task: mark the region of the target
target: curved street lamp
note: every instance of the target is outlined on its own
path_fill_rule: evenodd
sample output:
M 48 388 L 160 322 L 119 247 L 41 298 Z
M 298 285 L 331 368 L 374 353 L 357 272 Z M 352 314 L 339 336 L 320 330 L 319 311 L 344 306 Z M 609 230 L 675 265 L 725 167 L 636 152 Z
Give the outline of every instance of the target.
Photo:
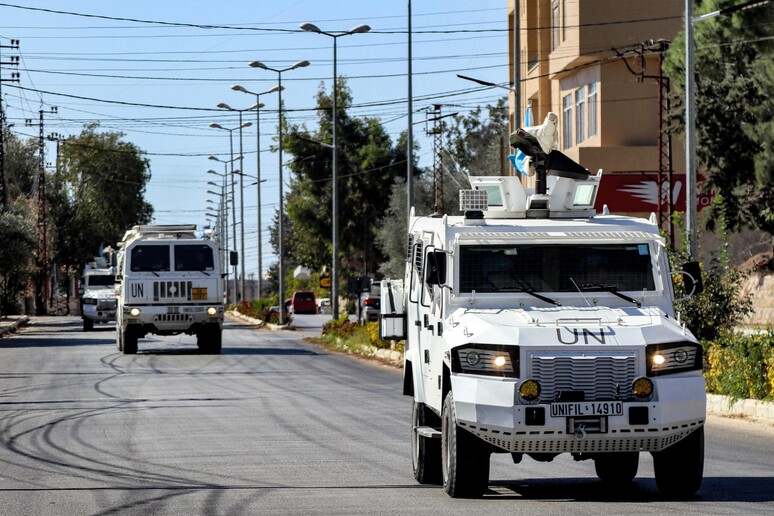
M 302 30 L 328 36 L 333 39 L 333 103 L 332 122 L 333 128 L 332 147 L 332 252 L 331 291 L 332 319 L 338 319 L 339 315 L 338 290 L 339 261 L 338 238 L 338 199 L 337 142 L 337 131 L 338 121 L 337 99 L 338 93 L 337 82 L 337 41 L 339 37 L 371 31 L 369 26 L 365 24 L 358 25 L 345 32 L 334 33 L 323 31 L 314 24 L 307 22 L 300 25 Z
M 285 292 L 284 279 L 284 214 L 283 181 L 282 140 L 283 136 L 282 123 L 282 92 L 284 88 L 282 86 L 282 73 L 288 71 L 309 66 L 309 61 L 303 60 L 295 63 L 292 66 L 281 69 L 272 68 L 259 61 L 253 61 L 249 63 L 250 67 L 257 68 L 277 73 L 278 77 L 278 113 L 279 125 L 278 129 L 279 183 L 279 217 L 278 240 L 279 262 L 278 280 L 279 280 L 278 296 L 280 309 L 279 316 L 279 323 L 284 324 L 285 316 L 284 296 Z
M 259 182 L 257 190 L 257 222 L 258 258 L 257 262 L 258 270 L 257 284 L 258 288 L 258 296 L 262 297 L 263 288 L 262 243 L 262 215 L 261 211 L 262 207 L 261 196 L 261 165 L 260 124 L 260 109 L 264 107 L 264 104 L 260 103 L 260 97 L 263 95 L 281 91 L 285 87 L 275 86 L 264 92 L 259 93 L 253 92 L 238 84 L 231 87 L 232 90 L 256 96 L 256 103 L 253 107 L 256 113 L 257 141 L 257 151 L 256 178 Z

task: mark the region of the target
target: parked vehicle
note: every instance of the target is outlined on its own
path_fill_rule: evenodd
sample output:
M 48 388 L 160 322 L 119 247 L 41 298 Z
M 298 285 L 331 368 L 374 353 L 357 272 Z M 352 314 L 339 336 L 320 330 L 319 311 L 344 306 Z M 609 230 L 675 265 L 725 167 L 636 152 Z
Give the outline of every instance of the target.
M 218 245 L 210 235 L 198 236 L 195 225 L 140 225 L 128 230 L 119 244 L 116 292 L 118 300 L 117 321 L 117 346 L 126 354 L 135 354 L 138 349 L 138 340 L 147 334 L 174 335 L 182 333 L 196 335 L 197 345 L 202 352 L 220 354 L 222 345 L 222 328 L 224 312 L 223 297 L 223 284 L 218 257 Z
M 290 313 L 295 314 L 317 314 L 317 306 L 314 293 L 313 291 L 297 291 L 292 294 L 290 305 Z
M 360 297 L 360 301 L 359 322 L 361 325 L 367 322 L 373 322 L 378 321 L 381 301 L 379 297 L 370 293 L 363 293 Z
M 702 483 L 706 397 L 701 345 L 675 314 L 672 275 L 680 272 L 688 295 L 702 291 L 698 263 L 685 264 L 682 271 L 671 272 L 666 248 L 654 215 L 648 220 L 604 214 L 597 216 L 594 207 L 602 172 L 594 175 L 537 138 L 516 142 L 534 159 L 537 190 L 523 188 L 519 177 L 470 177 L 472 190 L 461 191 L 461 216 L 410 216 L 405 277 L 381 281 L 380 338 L 405 340 L 403 394 L 413 397 L 411 445 L 413 474 L 420 484 L 442 484 L 450 497 L 479 497 L 487 490 L 491 453 L 510 453 L 517 464 L 525 454 L 543 463 L 564 452 L 579 460 L 593 459 L 598 477 L 612 487 L 630 482 L 637 474 L 640 452 L 652 453 L 657 488 L 670 496 L 692 496 Z
M 317 310 L 318 314 L 331 314 L 331 300 L 328 298 L 320 298 L 317 302 L 318 308 Z
M 81 312 L 84 331 L 91 331 L 95 323 L 104 323 L 116 320 L 116 310 L 117 302 L 115 292 L 115 276 L 106 259 L 101 256 L 85 265 L 83 275 L 81 279 Z

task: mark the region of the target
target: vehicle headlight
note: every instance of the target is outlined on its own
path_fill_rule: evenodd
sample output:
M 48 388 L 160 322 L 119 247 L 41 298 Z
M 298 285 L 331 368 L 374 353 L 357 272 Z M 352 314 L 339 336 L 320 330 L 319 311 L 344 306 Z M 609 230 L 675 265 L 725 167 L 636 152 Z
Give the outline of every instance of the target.
M 217 314 L 217 309 L 214 307 L 208 307 L 207 310 L 208 315 L 213 316 Z
M 452 371 L 458 373 L 479 374 L 493 376 L 518 377 L 519 365 L 519 353 L 518 346 L 510 346 L 479 344 L 470 344 L 452 350 Z
M 84 298 L 83 301 L 84 304 L 91 305 L 96 305 L 97 303 L 97 299 L 91 298 Z
M 679 343 L 653 344 L 647 346 L 646 350 L 647 368 L 647 374 L 651 376 L 696 370 L 702 370 L 702 349 L 700 345 L 686 342 Z
M 131 308 L 129 312 L 130 315 L 134 317 L 136 317 L 140 315 L 140 309 L 138 308 Z

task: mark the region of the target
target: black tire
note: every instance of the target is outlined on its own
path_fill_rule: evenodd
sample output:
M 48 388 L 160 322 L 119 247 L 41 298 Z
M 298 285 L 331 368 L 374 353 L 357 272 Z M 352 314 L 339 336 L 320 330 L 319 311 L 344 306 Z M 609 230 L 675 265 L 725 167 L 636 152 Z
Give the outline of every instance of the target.
M 129 354 L 136 354 L 138 349 L 138 336 L 132 329 L 128 327 L 123 333 L 122 339 L 123 345 L 123 353 L 128 355 Z
M 197 346 L 202 354 L 221 354 L 222 348 L 222 331 L 219 325 L 215 324 L 207 325 L 197 332 Z
M 624 486 L 630 483 L 635 477 L 638 471 L 639 459 L 639 452 L 624 452 L 622 453 L 615 453 L 601 454 L 594 459 L 596 473 L 600 480 L 608 484 L 618 486 Z
M 664 450 L 652 454 L 654 461 L 654 470 L 657 487 L 665 495 L 676 498 L 684 498 L 694 496 L 702 484 L 704 460 L 704 430 L 702 426 L 687 437 Z
M 450 390 L 445 399 L 442 412 L 442 473 L 444 490 L 451 498 L 479 498 L 485 493 L 488 487 L 490 464 L 490 453 L 479 439 L 464 429 L 457 425 L 456 414 L 452 392 Z
M 414 477 L 419 484 L 442 485 L 441 464 L 441 439 L 426 438 L 419 435 L 414 429 L 419 426 L 427 426 L 435 428 L 440 427 L 440 418 L 423 403 L 415 402 L 412 408 L 412 424 L 411 435 L 412 457 L 412 466 Z
M 94 321 L 88 318 L 83 318 L 83 331 L 85 332 L 92 331 L 94 326 Z

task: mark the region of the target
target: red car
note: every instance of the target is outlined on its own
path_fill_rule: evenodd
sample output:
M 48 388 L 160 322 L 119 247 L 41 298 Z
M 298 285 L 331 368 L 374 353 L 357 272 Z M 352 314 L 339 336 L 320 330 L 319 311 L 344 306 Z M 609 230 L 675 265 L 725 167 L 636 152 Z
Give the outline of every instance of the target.
M 290 313 L 295 314 L 317 314 L 317 306 L 314 292 L 310 291 L 297 291 L 292 294 L 290 305 Z

